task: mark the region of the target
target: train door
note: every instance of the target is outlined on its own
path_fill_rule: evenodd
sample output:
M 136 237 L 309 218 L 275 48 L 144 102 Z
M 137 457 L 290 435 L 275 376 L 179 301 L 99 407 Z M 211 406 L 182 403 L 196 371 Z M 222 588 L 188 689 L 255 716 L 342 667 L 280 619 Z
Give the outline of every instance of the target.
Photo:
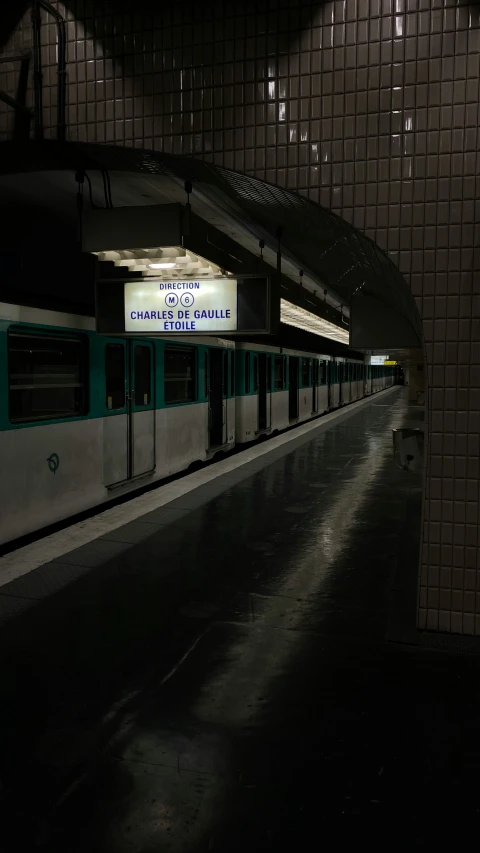
M 154 392 L 153 376 L 154 372 L 154 348 L 153 343 L 130 341 L 129 351 L 130 361 L 130 393 L 129 397 L 130 409 L 130 477 L 136 477 L 153 471 L 155 466 L 155 410 L 153 402 Z
M 226 443 L 227 426 L 226 419 L 226 389 L 228 382 L 228 351 L 218 348 L 211 348 L 209 352 L 208 396 L 209 400 L 209 447 L 220 447 Z
M 312 369 L 312 413 L 316 413 L 318 410 L 318 392 L 317 392 L 319 376 L 319 363 L 318 359 L 314 359 Z
M 104 421 L 104 481 L 106 486 L 112 486 L 153 472 L 155 468 L 155 423 L 154 344 L 142 341 L 129 340 L 107 343 L 105 349 L 105 382 L 107 415 Z
M 267 375 L 270 358 L 264 353 L 260 353 L 255 357 L 256 363 L 256 383 L 258 386 L 258 432 L 268 429 L 268 413 L 267 390 L 268 386 Z
M 289 419 L 292 420 L 298 419 L 299 413 L 299 358 L 291 356 L 289 358 Z
M 266 369 L 267 401 L 267 428 L 271 428 L 272 414 L 272 395 L 273 367 L 273 357 L 270 353 L 265 360 L 267 364 Z

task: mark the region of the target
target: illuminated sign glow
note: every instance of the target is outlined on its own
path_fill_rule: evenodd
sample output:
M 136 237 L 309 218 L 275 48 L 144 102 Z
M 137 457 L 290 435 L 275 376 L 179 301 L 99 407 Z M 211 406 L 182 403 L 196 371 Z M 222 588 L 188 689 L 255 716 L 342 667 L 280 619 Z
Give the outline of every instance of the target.
M 372 355 L 371 357 L 370 364 L 373 365 L 381 365 L 383 366 L 385 362 L 389 358 L 388 355 Z
M 124 286 L 125 332 L 175 333 L 182 332 L 224 332 L 237 330 L 237 280 L 229 278 L 192 280 L 127 282 Z

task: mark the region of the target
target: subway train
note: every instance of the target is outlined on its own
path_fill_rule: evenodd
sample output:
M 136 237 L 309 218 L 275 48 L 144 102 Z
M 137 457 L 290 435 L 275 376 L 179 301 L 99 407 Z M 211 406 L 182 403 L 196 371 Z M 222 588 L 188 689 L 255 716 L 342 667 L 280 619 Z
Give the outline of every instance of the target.
M 373 367 L 360 361 L 285 349 L 262 344 L 235 343 L 218 338 L 124 339 L 96 335 L 94 319 L 0 302 L 0 432 L 2 475 L 0 482 L 0 543 L 7 543 L 145 485 L 188 469 L 192 464 L 302 422 L 394 384 L 394 369 L 386 367 Z

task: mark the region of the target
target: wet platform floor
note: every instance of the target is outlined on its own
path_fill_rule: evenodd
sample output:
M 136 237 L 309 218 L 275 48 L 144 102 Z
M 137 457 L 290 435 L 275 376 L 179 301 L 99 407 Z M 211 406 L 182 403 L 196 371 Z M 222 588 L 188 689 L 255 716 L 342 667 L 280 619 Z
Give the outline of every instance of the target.
M 0 772 L 3 850 L 71 851 L 75 853 L 131 853 L 308 849 L 349 840 L 389 849 L 427 847 L 435 840 L 460 839 L 467 825 L 480 821 L 480 703 L 479 658 L 442 653 L 395 641 L 397 625 L 414 618 L 421 499 L 419 476 L 400 472 L 393 463 L 391 429 L 416 419 L 419 411 L 408 411 L 404 389 L 395 389 L 298 447 L 156 533 L 4 625 L 1 632 Z

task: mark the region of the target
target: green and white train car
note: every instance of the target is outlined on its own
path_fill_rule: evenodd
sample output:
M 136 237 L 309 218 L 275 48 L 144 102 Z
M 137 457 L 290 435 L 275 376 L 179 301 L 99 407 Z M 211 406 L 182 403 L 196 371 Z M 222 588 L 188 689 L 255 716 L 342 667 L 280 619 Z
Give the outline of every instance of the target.
M 388 368 L 377 368 L 374 381 L 371 368 L 360 362 L 254 344 L 235 343 L 215 338 L 124 339 L 97 335 L 93 318 L 28 307 L 0 303 L 0 435 L 2 466 L 0 482 L 0 543 L 5 543 L 108 501 L 112 498 L 187 469 L 193 463 L 206 460 L 237 445 L 302 422 L 393 383 L 393 371 Z

